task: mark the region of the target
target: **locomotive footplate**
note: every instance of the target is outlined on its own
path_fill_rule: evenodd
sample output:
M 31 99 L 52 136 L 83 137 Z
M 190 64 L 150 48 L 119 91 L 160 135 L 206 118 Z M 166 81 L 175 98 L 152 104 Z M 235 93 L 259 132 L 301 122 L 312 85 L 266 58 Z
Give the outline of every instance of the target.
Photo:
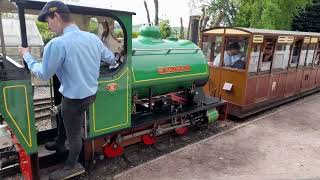
M 141 113 L 135 114 L 132 115 L 132 128 L 137 128 L 142 126 L 151 125 L 155 123 L 155 122 L 160 123 L 163 121 L 167 121 L 169 119 L 177 118 L 183 116 L 189 115 L 195 113 L 203 111 L 205 111 L 216 108 L 225 108 L 225 102 L 223 102 L 216 98 L 210 97 L 209 96 L 207 101 L 208 105 L 198 106 L 197 104 L 190 106 L 182 107 L 182 109 L 177 113 L 172 113 L 168 107 L 164 110 L 155 112 L 155 111 L 151 112 L 146 111 Z

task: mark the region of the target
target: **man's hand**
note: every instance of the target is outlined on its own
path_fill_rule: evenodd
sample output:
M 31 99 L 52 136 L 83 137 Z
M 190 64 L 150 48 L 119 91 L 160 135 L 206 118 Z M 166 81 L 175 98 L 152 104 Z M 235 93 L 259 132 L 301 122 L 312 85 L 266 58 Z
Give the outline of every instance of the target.
M 30 47 L 24 48 L 20 46 L 19 45 L 19 49 L 18 50 L 21 57 L 23 57 L 24 54 L 28 52 L 30 52 L 31 48 Z

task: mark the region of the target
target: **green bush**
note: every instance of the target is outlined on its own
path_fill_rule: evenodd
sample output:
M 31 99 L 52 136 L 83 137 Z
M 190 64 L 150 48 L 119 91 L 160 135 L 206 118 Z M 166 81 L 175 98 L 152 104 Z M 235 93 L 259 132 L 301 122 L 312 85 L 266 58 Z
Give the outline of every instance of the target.
M 55 33 L 49 31 L 48 24 L 43 22 L 38 22 L 37 20 L 36 24 L 39 31 L 44 42 L 44 44 L 46 44 L 52 39 L 55 37 Z
M 169 20 L 161 20 L 160 23 L 160 30 L 161 38 L 164 39 L 170 36 L 171 36 L 171 28 Z
M 132 32 L 132 38 L 137 38 L 138 37 L 140 33 L 138 32 Z

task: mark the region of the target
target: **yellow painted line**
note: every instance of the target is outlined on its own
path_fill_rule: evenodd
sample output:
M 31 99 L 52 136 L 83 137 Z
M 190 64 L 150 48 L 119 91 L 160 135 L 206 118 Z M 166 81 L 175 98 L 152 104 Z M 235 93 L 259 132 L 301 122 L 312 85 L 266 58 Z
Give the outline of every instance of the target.
M 126 68 L 126 70 L 119 76 L 117 78 L 105 81 L 99 81 L 98 83 L 112 82 L 117 80 L 121 78 L 128 70 L 128 68 Z
M 190 76 L 201 75 L 209 73 L 207 71 L 202 73 L 189 74 L 177 76 L 167 77 L 161 78 L 157 78 L 151 79 L 141 80 L 135 81 L 135 77 L 134 80 L 134 82 L 138 83 L 143 82 L 153 81 L 158 80 L 170 79 L 174 78 L 185 77 L 190 77 L 188 76 L 192 77 Z M 133 71 L 133 75 L 134 77 L 134 73 Z
M 109 82 L 113 82 L 119 79 L 126 73 L 127 73 L 127 91 L 126 102 L 127 106 L 125 107 L 127 107 L 126 112 L 127 116 L 126 121 L 125 123 L 120 124 L 105 128 L 96 130 L 96 116 L 95 107 L 95 103 L 93 103 L 93 119 L 94 131 L 95 133 L 108 130 L 111 129 L 123 126 L 128 124 L 129 120 L 129 116 L 128 112 L 129 106 L 128 102 L 129 94 L 129 75 L 128 68 L 124 71 L 125 72 L 118 77 L 118 78 L 108 81 L 100 81 L 99 83 Z
M 19 85 L 15 86 L 7 86 L 3 88 L 3 92 L 5 108 L 9 116 L 19 132 L 29 147 L 32 147 L 32 145 L 31 130 L 30 121 L 29 104 L 27 92 L 26 87 L 25 85 Z M 24 88 L 25 98 L 26 107 L 28 123 L 29 141 L 27 139 L 22 132 L 16 121 L 13 117 L 8 108 L 7 101 L 6 90 L 13 88 Z

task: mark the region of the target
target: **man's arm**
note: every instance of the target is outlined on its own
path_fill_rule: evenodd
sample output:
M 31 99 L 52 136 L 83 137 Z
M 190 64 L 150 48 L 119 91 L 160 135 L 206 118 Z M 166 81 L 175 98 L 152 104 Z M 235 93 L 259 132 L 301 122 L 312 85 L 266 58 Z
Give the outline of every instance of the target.
M 106 47 L 104 45 L 100 40 L 101 57 L 101 61 L 102 61 L 106 62 L 112 66 L 116 65 L 116 60 L 113 53 Z
M 36 75 L 39 79 L 45 80 L 49 80 L 56 72 L 58 68 L 62 65 L 65 59 L 65 51 L 62 45 L 61 44 L 59 45 L 57 41 L 52 40 L 45 46 L 44 50 L 42 63 L 38 62 L 33 58 L 28 49 L 30 48 L 20 48 L 19 50 L 24 59 L 32 73 Z

